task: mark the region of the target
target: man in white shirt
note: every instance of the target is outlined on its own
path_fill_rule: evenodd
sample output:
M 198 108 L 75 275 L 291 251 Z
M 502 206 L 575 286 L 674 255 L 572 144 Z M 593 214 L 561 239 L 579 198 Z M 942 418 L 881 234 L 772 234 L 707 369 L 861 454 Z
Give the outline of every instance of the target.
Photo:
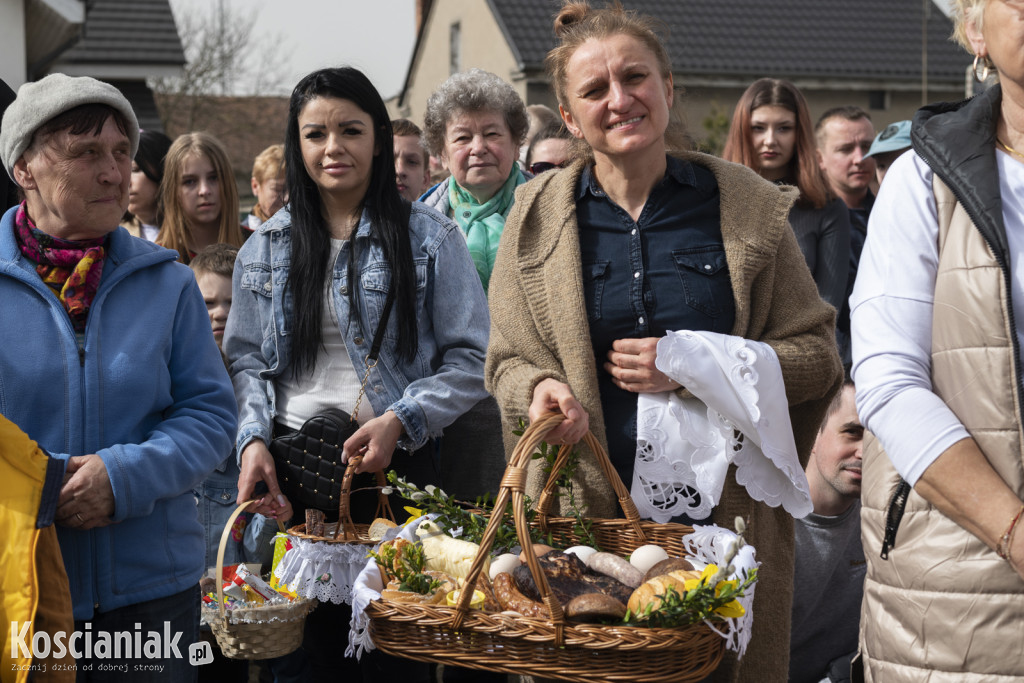
M 806 470 L 814 511 L 806 517 L 795 521 L 796 552 L 789 683 L 816 683 L 822 680 L 840 681 L 849 679 L 849 661 L 857 649 L 860 607 L 866 566 L 860 536 L 861 457 L 864 430 L 856 412 L 854 384 L 848 380 L 829 408 L 812 450 Z

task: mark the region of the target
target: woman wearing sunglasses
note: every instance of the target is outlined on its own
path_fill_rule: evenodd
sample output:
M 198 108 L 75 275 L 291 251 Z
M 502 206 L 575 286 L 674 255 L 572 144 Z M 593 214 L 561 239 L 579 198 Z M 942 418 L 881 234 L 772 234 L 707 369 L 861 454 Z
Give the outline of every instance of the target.
M 569 158 L 570 133 L 560 121 L 546 126 L 539 131 L 530 143 L 525 159 L 526 165 L 530 172 L 535 176 L 556 168 L 563 168 L 567 165 Z

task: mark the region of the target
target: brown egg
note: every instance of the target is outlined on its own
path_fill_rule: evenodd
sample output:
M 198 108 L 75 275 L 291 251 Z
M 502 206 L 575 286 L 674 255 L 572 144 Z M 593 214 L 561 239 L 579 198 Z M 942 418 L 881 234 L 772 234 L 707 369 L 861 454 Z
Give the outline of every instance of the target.
M 532 546 L 535 556 L 540 557 L 556 549 L 549 546 L 541 544 L 533 544 Z M 519 558 L 520 562 L 526 563 L 526 558 L 525 549 L 520 553 Z

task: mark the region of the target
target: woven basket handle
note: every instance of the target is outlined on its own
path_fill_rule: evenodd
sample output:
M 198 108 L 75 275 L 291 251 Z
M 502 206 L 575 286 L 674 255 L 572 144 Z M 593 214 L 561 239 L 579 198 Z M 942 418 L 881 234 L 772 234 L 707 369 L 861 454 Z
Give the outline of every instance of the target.
M 584 436 L 584 441 L 594 455 L 606 479 L 611 485 L 626 519 L 630 523 L 641 542 L 646 542 L 646 536 L 640 524 L 641 518 L 628 490 L 610 461 L 609 455 L 589 430 Z M 548 532 L 548 517 L 552 507 L 557 499 L 556 491 L 559 474 L 566 464 L 575 446 L 566 444 L 560 447 L 544 488 L 535 506 L 537 513 L 535 519 L 542 531 Z M 558 413 L 548 413 L 529 426 L 532 428 L 542 422 L 545 426 L 537 431 L 542 431 L 538 444 L 552 431 L 564 421 L 565 417 Z
M 479 551 L 469 571 L 458 601 L 452 623 L 453 630 L 457 630 L 468 612 L 470 601 L 485 560 L 489 555 L 505 508 L 510 497 L 512 501 L 514 524 L 526 561 L 544 604 L 548 608 L 551 622 L 555 629 L 555 645 L 560 648 L 564 643 L 565 616 L 562 607 L 552 594 L 545 574 L 534 551 L 525 510 L 525 493 L 528 470 L 533 454 L 546 435 L 564 421 L 565 416 L 555 413 L 548 413 L 534 422 L 527 428 L 514 449 L 510 462 L 502 479 L 491 517 L 481 540 Z M 647 539 L 639 525 L 639 516 L 624 486 L 612 467 L 604 450 L 589 430 L 583 439 L 598 457 L 606 476 L 614 487 L 629 521 L 641 539 Z M 563 445 L 548 483 L 552 489 L 560 466 L 568 457 L 571 447 Z
M 250 505 L 256 501 L 250 499 L 239 504 L 229 517 L 222 531 L 217 555 L 216 566 L 216 580 L 219 614 L 222 622 L 226 620 L 226 614 L 223 591 L 223 563 L 227 542 L 234 523 L 238 516 Z M 280 532 L 285 532 L 286 528 L 280 519 L 276 521 Z
M 339 521 L 330 538 L 337 539 L 338 529 L 342 529 L 342 540 L 347 541 L 359 541 L 351 514 L 351 505 L 350 500 L 355 470 L 362 462 L 364 455 L 356 455 L 349 458 L 343 479 L 339 504 Z M 388 496 L 383 493 L 383 488 L 388 484 L 382 470 L 375 473 L 376 483 L 378 487 L 377 504 L 374 517 L 384 517 L 395 523 L 395 518 L 391 508 Z

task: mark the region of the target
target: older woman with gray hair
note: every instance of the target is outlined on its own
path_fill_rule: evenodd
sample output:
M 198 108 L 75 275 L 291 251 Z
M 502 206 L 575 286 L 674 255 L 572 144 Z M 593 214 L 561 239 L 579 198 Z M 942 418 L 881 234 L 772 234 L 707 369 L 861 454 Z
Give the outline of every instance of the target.
M 424 142 L 430 153 L 442 159 L 452 175 L 428 192 L 421 200 L 457 222 L 465 238 L 485 292 L 488 286 L 505 220 L 513 204 L 515 189 L 532 176 L 520 170 L 516 160 L 530 124 L 524 103 L 511 85 L 491 73 L 478 69 L 450 76 L 428 99 L 424 123 Z M 494 399 L 487 397 L 447 428 L 441 440 L 442 483 L 447 492 L 468 501 L 487 492 L 495 493 L 505 465 L 499 409 Z M 466 467 L 468 453 L 472 453 L 473 467 Z
M 133 674 L 132 680 L 194 681 L 197 669 L 187 659 L 188 645 L 198 640 L 199 579 L 204 570 L 204 535 L 191 489 L 230 454 L 237 421 L 233 391 L 211 331 L 204 301 L 189 268 L 175 262 L 177 254 L 131 235 L 117 224 L 127 208 L 132 159 L 138 149 L 139 127 L 130 104 L 114 86 L 89 78 L 55 74 L 23 86 L 3 116 L 0 149 L 3 166 L 26 198 L 0 218 L 0 312 L 0 411 L 51 455 L 47 481 L 57 482 L 55 519 L 59 544 L 68 577 L 76 631 L 176 634 L 156 659 L 146 660 L 161 671 Z M 78 681 L 104 676 L 96 661 L 115 671 L 135 665 L 142 653 L 119 649 L 116 658 L 106 659 L 85 648 L 78 656 Z
M 861 648 L 868 682 L 1024 680 L 1024 513 L 1022 414 L 1024 395 L 1020 349 L 1024 339 L 1024 187 L 1024 5 L 1018 0 L 955 0 L 956 37 L 975 57 L 975 76 L 982 82 L 994 70 L 999 82 L 967 102 L 929 105 L 916 113 L 911 128 L 912 151 L 893 162 L 875 202 L 851 306 L 853 352 L 858 414 L 869 431 L 863 450 L 862 537 L 868 564 L 861 623 Z
M 529 124 L 524 104 L 512 86 L 495 75 L 478 68 L 451 76 L 428 99 L 425 120 L 424 141 L 430 153 L 441 158 L 451 173 L 450 177 L 428 192 L 422 201 L 455 220 L 463 231 L 483 286 L 486 292 L 506 217 L 512 206 L 515 188 L 530 177 L 519 169 L 516 161 Z

